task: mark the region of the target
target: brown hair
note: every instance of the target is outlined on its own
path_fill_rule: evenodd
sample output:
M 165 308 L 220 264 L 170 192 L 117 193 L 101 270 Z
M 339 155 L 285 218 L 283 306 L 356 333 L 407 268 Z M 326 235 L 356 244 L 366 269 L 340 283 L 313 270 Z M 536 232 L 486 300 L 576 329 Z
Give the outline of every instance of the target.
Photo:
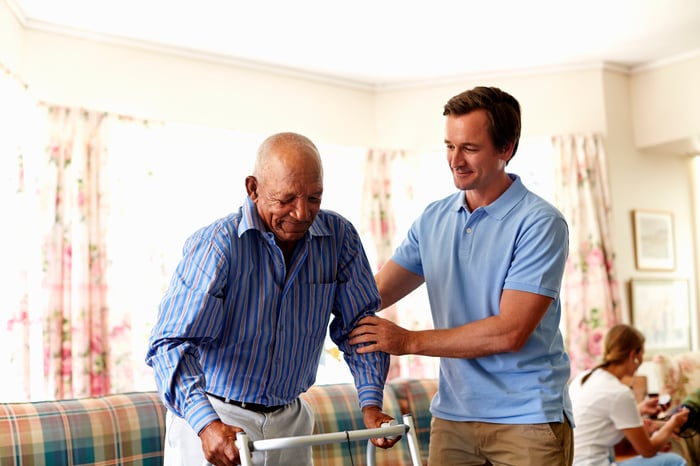
M 609 329 L 605 337 L 603 361 L 597 365 L 587 374 L 581 379 L 581 384 L 585 383 L 589 376 L 597 369 L 608 366 L 612 364 L 621 364 L 628 358 L 631 352 L 639 352 L 644 348 L 645 337 L 638 329 L 626 324 L 617 324 Z
M 489 134 L 494 145 L 498 150 L 503 150 L 509 143 L 513 142 L 513 153 L 511 157 L 515 155 L 518 147 L 521 130 L 521 110 L 519 102 L 512 96 L 498 88 L 478 86 L 470 90 L 465 91 L 451 98 L 444 106 L 443 115 L 464 115 L 479 109 L 485 110 L 487 114 Z

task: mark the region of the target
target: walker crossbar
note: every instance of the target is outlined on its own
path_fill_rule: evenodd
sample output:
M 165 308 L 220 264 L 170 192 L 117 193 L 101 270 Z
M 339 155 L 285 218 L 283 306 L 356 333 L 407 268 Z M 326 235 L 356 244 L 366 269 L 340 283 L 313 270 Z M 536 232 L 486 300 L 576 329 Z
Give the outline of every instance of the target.
M 238 433 L 235 442 L 239 452 L 242 466 L 252 466 L 251 452 L 256 451 L 261 451 L 322 445 L 351 441 L 368 440 L 367 455 L 367 466 L 374 466 L 375 447 L 370 439 L 383 437 L 388 438 L 407 434 L 411 458 L 413 465 L 420 466 L 421 462 L 418 445 L 411 414 L 405 414 L 403 418 L 404 424 L 383 425 L 379 428 L 366 429 L 280 438 L 251 441 L 245 432 Z
M 252 442 L 251 451 L 263 451 L 321 445 L 351 441 L 364 440 L 375 438 L 404 435 L 408 430 L 408 426 L 402 424 L 387 427 L 358 430 L 300 436 L 284 437 L 259 440 Z

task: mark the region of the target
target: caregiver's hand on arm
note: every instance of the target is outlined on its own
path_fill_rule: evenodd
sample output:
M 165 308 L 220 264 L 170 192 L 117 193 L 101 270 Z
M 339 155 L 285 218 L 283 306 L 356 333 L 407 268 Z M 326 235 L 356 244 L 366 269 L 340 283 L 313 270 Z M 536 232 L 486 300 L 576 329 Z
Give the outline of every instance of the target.
M 549 297 L 532 293 L 513 290 L 503 290 L 499 314 L 453 328 L 421 330 L 407 330 L 386 319 L 378 317 L 366 317 L 360 320 L 355 328 L 350 333 L 350 344 L 359 345 L 357 349 L 358 353 L 381 351 L 394 355 L 413 354 L 440 357 L 472 358 L 507 352 L 517 352 L 523 347 L 549 307 L 552 301 Z

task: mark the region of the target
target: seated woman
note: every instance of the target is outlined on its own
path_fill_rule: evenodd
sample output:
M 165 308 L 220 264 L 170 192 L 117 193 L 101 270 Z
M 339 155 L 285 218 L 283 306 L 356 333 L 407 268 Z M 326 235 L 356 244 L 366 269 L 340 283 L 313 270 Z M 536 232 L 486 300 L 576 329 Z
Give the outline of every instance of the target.
M 678 454 L 660 452 L 667 444 L 673 434 L 678 432 L 688 418 L 688 409 L 680 410 L 650 435 L 643 421 L 632 390 L 620 381 L 624 376 L 633 376 L 643 361 L 645 337 L 638 330 L 628 325 L 621 324 L 610 328 L 605 337 L 603 361 L 591 370 L 576 377 L 569 385 L 575 423 L 574 436 L 574 466 L 605 466 L 617 464 L 627 466 L 645 465 L 684 466 L 688 463 Z M 615 464 L 613 447 L 625 437 L 639 456 Z

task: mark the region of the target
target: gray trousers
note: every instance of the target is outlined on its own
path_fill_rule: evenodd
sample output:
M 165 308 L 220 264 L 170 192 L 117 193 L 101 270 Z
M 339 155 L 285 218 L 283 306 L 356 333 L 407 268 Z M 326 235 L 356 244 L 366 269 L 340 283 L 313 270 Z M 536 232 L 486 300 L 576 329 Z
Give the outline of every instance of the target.
M 270 413 L 259 413 L 228 404 L 209 396 L 210 401 L 223 423 L 243 428 L 251 441 L 263 439 L 305 435 L 312 434 L 314 419 L 312 411 L 308 404 L 299 398 L 291 404 L 280 410 Z M 164 466 L 202 466 L 205 460 L 200 439 L 197 434 L 185 420 L 173 414 L 168 410 L 166 416 L 166 426 L 164 456 Z M 313 466 L 311 447 L 265 451 L 253 451 L 252 457 L 254 466 L 276 466 L 280 465 Z

